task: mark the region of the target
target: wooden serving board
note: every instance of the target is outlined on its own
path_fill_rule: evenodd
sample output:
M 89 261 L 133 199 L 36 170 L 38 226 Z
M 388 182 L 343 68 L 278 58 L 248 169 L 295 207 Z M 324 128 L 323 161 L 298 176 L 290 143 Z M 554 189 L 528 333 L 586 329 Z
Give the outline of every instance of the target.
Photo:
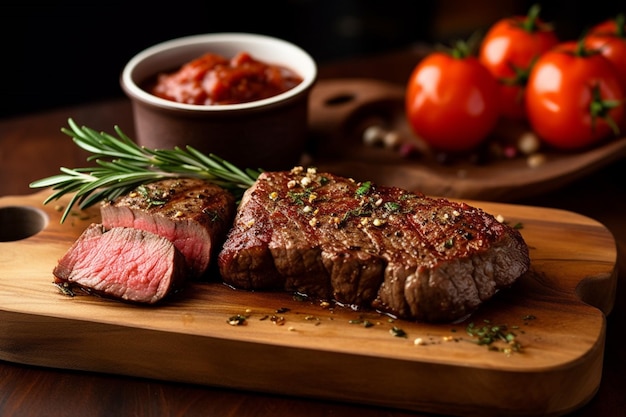
M 600 383 L 605 339 L 605 317 L 613 306 L 616 282 L 616 247 L 612 235 L 604 226 L 589 218 L 561 210 L 472 201 L 468 202 L 513 223 L 523 224 L 522 234 L 531 248 L 532 269 L 509 290 L 502 291 L 464 322 L 452 324 L 426 324 L 397 320 L 372 312 L 360 312 L 337 306 L 325 306 L 316 301 L 297 299 L 290 294 L 236 291 L 222 284 L 214 274 L 212 282 L 194 283 L 163 305 L 148 308 L 82 294 L 64 295 L 52 283 L 52 267 L 89 223 L 99 221 L 98 209 L 72 214 L 62 226 L 59 222 L 61 213 L 55 202 L 43 207 L 44 192 L 29 196 L 0 198 L 0 309 L 0 359 L 39 366 L 83 370 L 232 388 L 456 415 L 562 415 L 580 407 L 593 397 Z M 488 322 L 514 330 L 523 351 L 507 354 L 476 343 L 465 331 L 470 323 L 481 326 Z M 229 318 L 240 314 L 247 317 L 243 325 L 230 325 Z M 394 327 L 407 333 L 404 338 L 391 334 Z

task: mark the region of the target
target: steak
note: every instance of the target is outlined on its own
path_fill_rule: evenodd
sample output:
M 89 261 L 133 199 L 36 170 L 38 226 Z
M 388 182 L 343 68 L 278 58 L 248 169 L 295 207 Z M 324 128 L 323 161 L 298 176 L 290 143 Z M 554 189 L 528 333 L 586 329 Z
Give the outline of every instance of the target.
M 146 231 L 131 228 L 117 227 L 107 230 L 100 224 L 91 224 L 72 245 L 53 270 L 55 282 L 72 284 L 107 297 L 138 303 L 154 304 L 182 286 L 186 279 L 186 264 L 183 256 L 170 241 L 163 237 Z
M 431 198 L 394 187 L 378 186 L 370 182 L 358 183 L 350 179 L 297 167 L 289 171 L 263 173 L 243 197 L 230 232 L 218 257 L 218 265 L 224 282 L 239 289 L 292 291 L 361 308 L 371 308 L 405 319 L 433 322 L 450 322 L 466 317 L 502 288 L 511 286 L 530 266 L 528 248 L 519 231 L 505 224 L 478 208 L 440 198 Z
M 211 261 L 230 226 L 235 212 L 235 198 L 229 191 L 200 179 L 184 178 L 176 179 L 167 179 L 139 186 L 133 191 L 101 206 L 102 223 L 105 228 L 122 227 L 130 227 L 154 233 L 169 239 L 184 256 L 188 266 L 188 272 L 191 278 L 198 278 L 205 274 Z

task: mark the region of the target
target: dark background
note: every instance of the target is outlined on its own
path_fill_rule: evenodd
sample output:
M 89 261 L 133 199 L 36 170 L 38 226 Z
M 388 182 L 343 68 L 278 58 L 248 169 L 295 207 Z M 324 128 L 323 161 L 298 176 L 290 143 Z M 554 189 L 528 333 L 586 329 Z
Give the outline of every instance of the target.
M 512 14 L 525 14 L 534 2 L 524 1 L 447 0 L 442 1 L 394 0 L 295 0 L 174 2 L 152 2 L 141 5 L 131 2 L 108 5 L 75 5 L 59 2 L 42 5 L 25 0 L 15 4 L 4 2 L 0 9 L 0 37 L 2 70 L 0 86 L 0 118 L 95 100 L 123 96 L 118 79 L 123 66 L 132 56 L 153 44 L 181 36 L 213 32 L 253 32 L 279 37 L 297 44 L 309 52 L 319 64 L 402 48 L 420 42 L 447 42 L 460 38 L 466 38 L 474 31 L 484 31 L 499 18 Z M 542 5 L 542 18 L 554 24 L 560 39 L 575 39 L 589 26 L 624 11 L 613 1 L 596 0 L 579 2 L 567 1 L 545 1 Z

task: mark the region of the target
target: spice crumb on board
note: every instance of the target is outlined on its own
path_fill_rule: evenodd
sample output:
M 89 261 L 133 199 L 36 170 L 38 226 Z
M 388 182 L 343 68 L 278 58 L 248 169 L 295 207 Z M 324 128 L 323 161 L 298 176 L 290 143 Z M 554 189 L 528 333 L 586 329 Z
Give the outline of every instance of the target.
M 245 325 L 247 322 L 247 317 L 243 315 L 239 314 L 231 316 L 227 319 L 227 323 L 232 326 L 238 326 Z
M 481 324 L 474 321 L 468 322 L 464 329 L 466 337 L 454 335 L 458 331 L 456 327 L 449 328 L 451 334 L 442 336 L 428 335 L 412 336 L 398 325 L 398 321 L 392 317 L 387 317 L 388 333 L 395 338 L 407 339 L 411 336 L 412 344 L 416 346 L 425 346 L 440 345 L 445 343 L 466 341 L 479 346 L 486 346 L 489 351 L 501 352 L 508 356 L 514 353 L 523 353 L 524 349 L 522 344 L 518 339 L 517 333 L 525 335 L 525 331 L 520 325 L 494 324 L 490 319 L 483 319 Z M 274 310 L 274 314 L 261 314 L 257 321 L 269 321 L 275 325 L 282 326 L 288 321 L 285 315 L 302 316 L 301 321 L 312 323 L 316 326 L 321 325 L 323 320 L 319 316 L 295 311 L 287 307 L 279 307 Z M 346 323 L 350 325 L 357 325 L 366 329 L 384 326 L 385 322 L 378 320 L 371 320 L 360 314 Z M 254 314 L 252 309 L 247 308 L 243 314 L 234 314 L 227 319 L 227 323 L 233 326 L 247 325 Z M 529 314 L 521 317 L 523 325 L 528 326 L 532 321 L 537 319 L 535 315 Z M 334 313 L 334 306 L 328 302 L 320 302 L 319 307 Z M 290 332 L 297 332 L 297 327 L 290 323 L 285 329 Z M 297 323 L 292 317 L 290 322 Z M 332 317 L 327 318 L 332 321 Z

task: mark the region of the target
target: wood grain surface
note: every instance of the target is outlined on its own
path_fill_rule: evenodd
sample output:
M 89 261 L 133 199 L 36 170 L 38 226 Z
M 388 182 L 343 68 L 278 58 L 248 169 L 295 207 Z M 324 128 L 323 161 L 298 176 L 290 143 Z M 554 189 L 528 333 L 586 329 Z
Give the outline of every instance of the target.
M 564 210 L 478 201 L 468 202 L 523 226 L 522 233 L 530 248 L 532 267 L 511 289 L 500 292 L 473 315 L 460 323 L 435 325 L 397 320 L 378 314 L 294 298 L 291 294 L 236 291 L 222 284 L 214 274 L 208 282 L 195 282 L 167 302 L 155 307 L 136 306 L 88 295 L 65 296 L 52 283 L 52 267 L 89 223 L 100 221 L 97 209 L 74 214 L 61 226 L 59 207 L 54 203 L 44 206 L 45 192 L 26 196 L 0 198 L 0 231 L 0 256 L 0 360 L 47 367 L 82 370 L 223 387 L 457 415 L 561 415 L 581 407 L 596 393 L 601 377 L 607 315 L 613 307 L 616 282 L 616 246 L 610 231 L 593 219 Z M 524 350 L 507 354 L 476 343 L 465 331 L 469 324 L 482 325 L 487 322 L 513 328 Z M 238 313 L 247 317 L 244 325 L 232 326 L 227 320 Z M 395 327 L 403 330 L 407 337 L 396 337 L 390 332 Z M 363 326 L 365 319 L 374 326 Z

